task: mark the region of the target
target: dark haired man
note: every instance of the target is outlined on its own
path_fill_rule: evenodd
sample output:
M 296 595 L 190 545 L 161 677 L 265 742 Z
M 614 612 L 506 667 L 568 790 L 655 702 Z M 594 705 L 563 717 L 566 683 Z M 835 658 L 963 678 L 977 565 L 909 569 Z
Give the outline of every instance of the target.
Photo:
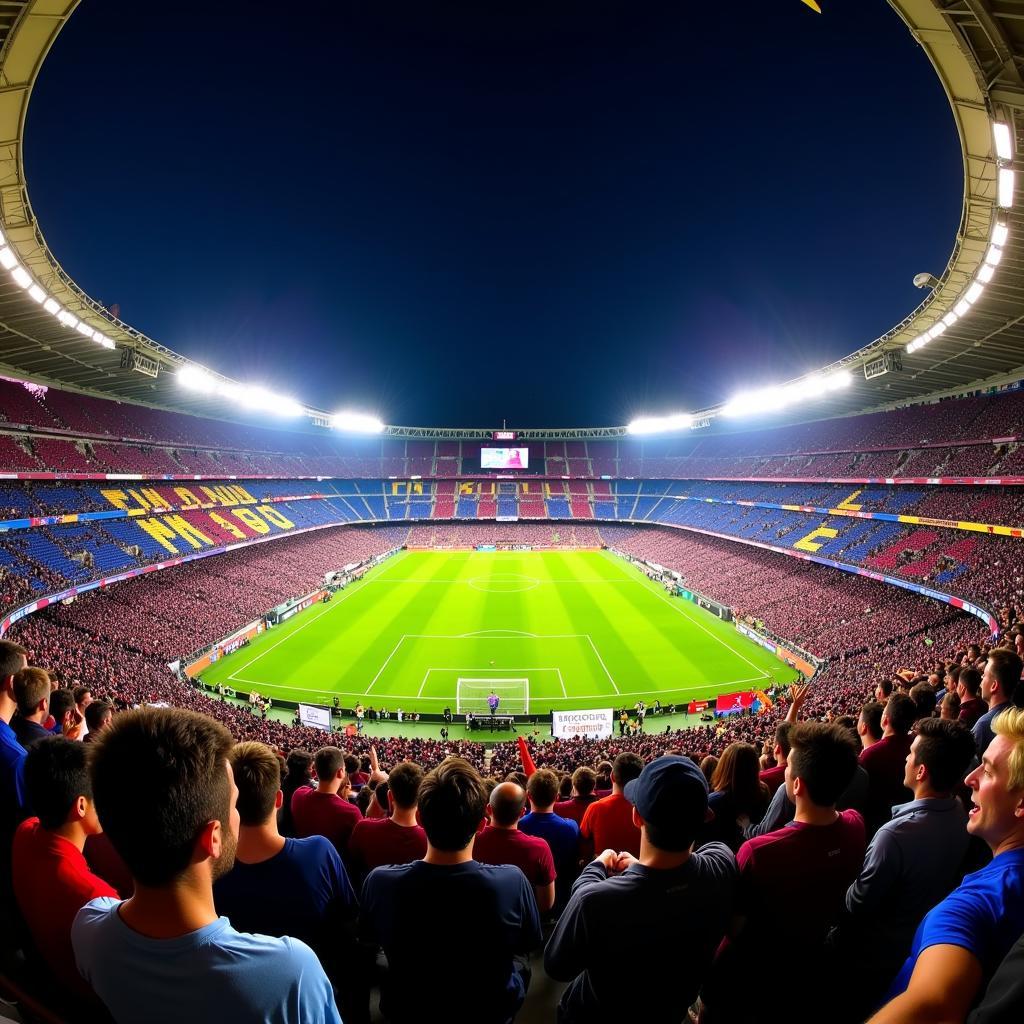
M 982 698 L 982 675 L 975 667 L 969 667 L 961 670 L 958 685 L 958 693 L 961 698 L 959 721 L 963 722 L 968 728 L 972 728 L 987 710 L 985 702 Z
M 569 799 L 557 802 L 554 808 L 554 813 L 564 818 L 569 818 L 580 824 L 588 807 L 599 799 L 595 794 L 598 776 L 591 767 L 584 766 L 576 768 L 572 775 L 572 794 Z
M 26 753 L 10 724 L 17 710 L 17 703 L 13 691 L 13 678 L 27 665 L 27 650 L 19 645 L 7 640 L 0 640 L 0 915 L 7 920 L 13 912 L 13 893 L 11 889 L 10 853 L 12 837 L 17 824 L 25 815 L 25 800 L 23 770 Z M 0 929 L 0 952 L 13 952 L 15 942 L 13 928 Z
M 419 765 L 406 761 L 395 766 L 388 775 L 386 783 L 381 783 L 375 793 L 379 795 L 381 786 L 386 790 L 386 798 L 391 814 L 384 818 L 364 818 L 357 823 L 348 841 L 347 858 L 354 884 L 360 886 L 370 871 L 379 866 L 390 864 L 406 864 L 424 857 L 427 850 L 426 833 L 416 820 L 417 797 L 424 774 Z
M 708 1014 L 707 1022 L 743 1022 L 763 1019 L 763 1007 L 736 979 L 752 977 L 763 965 L 766 948 L 800 950 L 803 999 L 814 1006 L 824 987 L 824 942 L 830 927 L 838 922 L 847 890 L 862 865 L 865 848 L 864 822 L 857 810 L 836 811 L 836 803 L 855 773 L 857 762 L 855 741 L 841 726 L 801 722 L 792 728 L 785 781 L 788 798 L 796 807 L 794 820 L 783 828 L 744 842 L 736 856 L 740 875 L 735 919 L 728 942 L 722 947 L 702 996 Z
M 760 779 L 768 788 L 770 795 L 774 796 L 775 792 L 784 784 L 785 769 L 790 748 L 789 735 L 794 723 L 789 721 L 782 721 L 776 724 L 772 753 L 775 765 L 760 772 Z
M 102 831 L 93 802 L 92 788 L 86 761 L 86 750 L 82 745 L 63 738 L 50 736 L 36 741 L 25 760 L 25 786 L 35 816 L 21 823 L 15 835 L 12 852 L 12 876 L 16 899 L 38 952 L 66 994 L 91 994 L 77 971 L 71 945 L 71 928 L 78 911 L 93 898 L 118 895 L 106 881 L 91 872 L 83 854 L 86 838 Z
M 981 683 L 981 695 L 988 705 L 988 710 L 978 718 L 972 729 L 979 757 L 983 754 L 994 737 L 992 722 L 997 715 L 1014 701 L 1015 692 L 1020 684 L 1023 665 L 1020 657 L 1013 651 L 1007 648 L 998 648 L 989 654 Z
M 531 809 L 519 822 L 519 831 L 523 834 L 544 840 L 549 848 L 555 865 L 555 911 L 560 912 L 566 904 L 574 881 L 578 874 L 579 826 L 574 820 L 560 817 L 554 811 L 559 785 L 558 776 L 551 769 L 541 769 L 534 772 L 528 780 L 527 791 Z
M 526 956 L 542 942 L 535 898 L 523 873 L 516 867 L 483 865 L 473 859 L 474 842 L 487 802 L 486 788 L 478 772 L 462 758 L 449 757 L 424 777 L 418 793 L 418 812 L 429 842 L 425 859 L 404 865 L 378 867 L 367 877 L 362 894 L 364 936 L 383 947 L 390 971 L 382 989 L 382 1010 L 393 1024 L 418 1024 L 427 1019 L 442 1019 L 451 1024 L 504 1024 L 513 1018 L 524 1000 L 530 974 Z M 454 966 L 458 971 L 458 985 L 438 990 L 439 979 L 449 976 Z M 435 1012 L 425 1011 L 424 1000 L 437 1000 Z M 424 938 L 424 927 L 429 927 L 429 938 Z
M 725 844 L 709 842 L 694 854 L 693 841 L 708 812 L 708 791 L 705 777 L 689 758 L 667 755 L 653 760 L 623 790 L 641 833 L 640 858 L 607 849 L 584 869 L 545 950 L 545 970 L 555 980 L 570 981 L 559 1006 L 559 1022 L 640 1021 L 659 1024 L 684 1020 L 730 919 L 737 874 L 735 859 Z M 623 979 L 643 979 L 642 984 L 623 983 Z M 609 965 L 609 950 L 614 950 L 614 970 Z
M 910 791 L 904 785 L 906 761 L 912 741 L 910 730 L 917 718 L 917 706 L 907 694 L 894 693 L 888 700 L 881 718 L 882 738 L 863 749 L 859 756 L 859 763 L 867 772 L 869 784 L 865 814 L 865 821 L 869 836 L 890 819 L 893 806 L 911 799 Z
M 340 855 L 344 857 L 349 837 L 356 824 L 362 817 L 358 808 L 347 799 L 351 786 L 345 768 L 345 755 L 338 747 L 326 746 L 317 751 L 314 760 L 317 782 L 316 790 L 304 787 L 294 790 L 291 802 L 291 811 L 296 837 L 320 835 L 330 839 Z
M 581 853 L 584 859 L 589 859 L 595 851 L 606 849 L 629 852 L 634 856 L 639 856 L 640 846 L 640 830 L 633 822 L 632 805 L 624 798 L 623 791 L 626 784 L 639 776 L 643 768 L 643 761 L 637 754 L 624 752 L 617 755 L 611 767 L 612 792 L 587 808 L 581 823 Z
M 863 748 L 867 748 L 881 740 L 883 735 L 881 722 L 885 705 L 875 700 L 871 700 L 864 703 L 859 714 L 857 724 L 857 733 Z
M 91 701 L 85 708 L 84 714 L 85 724 L 87 728 L 83 738 L 85 742 L 94 742 L 111 723 L 113 715 L 113 706 L 108 701 L 102 699 Z
M 50 698 L 53 691 L 49 675 L 45 670 L 35 667 L 26 667 L 15 675 L 13 682 L 14 695 L 18 705 L 18 714 L 13 723 L 15 734 L 26 751 L 34 744 L 53 735 L 43 724 L 50 714 Z
M 215 912 L 212 883 L 232 868 L 238 832 L 237 792 L 229 759 L 234 740 L 222 724 L 186 710 L 149 708 L 120 714 L 92 748 L 92 779 L 97 810 L 114 847 L 128 866 L 135 884 L 134 895 L 123 903 L 106 897 L 89 902 L 79 913 L 72 929 L 72 943 L 80 972 L 120 1024 L 221 1024 L 225 1021 L 340 1022 L 329 982 L 313 950 L 298 940 L 240 933 Z
M 497 785 L 489 796 L 490 822 L 476 838 L 474 848 L 474 858 L 482 863 L 494 865 L 509 864 L 519 868 L 530 883 L 536 898 L 538 910 L 543 916 L 554 906 L 556 873 L 551 850 L 545 841 L 519 831 L 518 824 L 526 805 L 526 792 L 518 783 L 506 781 Z
M 277 812 L 282 801 L 280 759 L 267 745 L 256 742 L 242 742 L 234 746 L 229 756 L 238 792 L 239 835 L 234 867 L 214 884 L 214 897 L 218 911 L 229 918 L 237 930 L 273 936 L 292 936 L 312 946 L 327 969 L 331 966 L 330 940 L 356 919 L 356 898 L 339 855 L 328 839 L 318 835 L 300 839 L 281 837 L 277 827 Z M 328 971 L 336 979 L 338 972 Z
M 848 1019 L 862 1020 L 879 1003 L 904 960 L 915 930 L 926 912 L 953 889 L 968 846 L 967 815 L 954 792 L 974 758 L 973 737 L 961 723 L 931 718 L 920 721 L 905 764 L 905 784 L 913 793 L 913 801 L 894 807 L 891 820 L 882 825 L 870 843 L 861 872 L 846 894 L 846 914 L 833 938 L 846 967 L 854 958 L 858 964 L 858 983 L 846 1006 L 852 1011 Z

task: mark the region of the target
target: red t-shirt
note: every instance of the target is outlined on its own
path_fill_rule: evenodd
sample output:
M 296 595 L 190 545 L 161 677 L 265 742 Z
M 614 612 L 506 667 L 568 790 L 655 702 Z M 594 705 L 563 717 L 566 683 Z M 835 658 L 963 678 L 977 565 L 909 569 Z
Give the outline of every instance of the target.
M 557 802 L 554 807 L 554 813 L 562 817 L 572 819 L 581 824 L 585 812 L 590 805 L 597 801 L 598 797 L 593 795 L 586 797 L 573 797 L 568 800 Z
M 92 993 L 77 971 L 71 943 L 71 928 L 78 911 L 92 899 L 103 896 L 119 898 L 114 888 L 90 871 L 83 854 L 69 841 L 42 828 L 36 816 L 21 823 L 14 837 L 12 851 L 12 879 L 17 901 L 39 952 L 61 984 L 73 993 Z
M 322 835 L 329 839 L 340 854 L 344 854 L 350 836 L 357 822 L 363 819 L 357 807 L 335 794 L 325 793 L 309 788 L 299 788 L 292 795 L 291 808 L 297 838 L 303 838 L 313 835 Z
M 513 865 L 520 868 L 530 884 L 535 887 L 548 885 L 556 879 L 556 872 L 550 848 L 545 840 L 521 832 L 517 829 L 506 829 L 487 826 L 475 839 L 473 855 L 475 860 L 490 865 Z
M 774 795 L 779 786 L 784 783 L 785 773 L 785 766 L 775 766 L 764 770 L 759 773 L 760 780 L 768 787 L 770 795 Z
M 397 824 L 390 818 L 378 819 L 365 818 L 356 824 L 348 841 L 348 857 L 358 874 L 362 876 L 378 866 L 409 863 L 423 858 L 427 850 L 427 841 L 424 829 L 420 826 L 404 826 Z
M 640 830 L 633 823 L 632 817 L 633 807 L 621 794 L 614 793 L 593 803 L 587 808 L 581 823 L 581 838 L 591 844 L 595 853 L 610 849 L 619 852 L 627 851 L 638 857 L 640 853 Z

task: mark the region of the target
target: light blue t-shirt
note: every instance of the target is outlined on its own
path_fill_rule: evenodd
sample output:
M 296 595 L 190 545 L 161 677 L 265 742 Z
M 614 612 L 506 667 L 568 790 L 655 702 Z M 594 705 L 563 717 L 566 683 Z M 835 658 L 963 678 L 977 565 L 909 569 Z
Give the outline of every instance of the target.
M 144 937 L 127 926 L 118 915 L 119 900 L 103 896 L 86 904 L 76 917 L 72 929 L 72 943 L 79 970 L 119 1024 L 222 1024 L 226 1021 L 280 1024 L 341 1024 L 332 989 L 316 955 L 302 941 L 236 932 L 225 916 L 199 930 L 169 940 Z

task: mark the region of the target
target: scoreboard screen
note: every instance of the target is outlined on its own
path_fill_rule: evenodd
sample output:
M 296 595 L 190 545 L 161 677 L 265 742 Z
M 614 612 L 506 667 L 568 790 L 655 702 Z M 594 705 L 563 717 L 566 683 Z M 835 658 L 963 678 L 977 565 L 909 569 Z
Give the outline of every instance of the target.
M 482 447 L 481 452 L 481 469 L 527 469 L 529 465 L 529 449 L 525 447 Z

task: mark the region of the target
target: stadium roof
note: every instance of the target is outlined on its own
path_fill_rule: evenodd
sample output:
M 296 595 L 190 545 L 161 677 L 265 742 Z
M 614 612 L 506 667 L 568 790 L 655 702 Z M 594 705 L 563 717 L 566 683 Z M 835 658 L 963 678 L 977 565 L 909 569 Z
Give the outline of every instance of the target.
M 853 383 L 802 411 L 816 417 L 863 411 L 998 384 L 1024 376 L 1024 188 L 1012 209 L 998 208 L 999 172 L 1017 169 L 1024 138 L 1024 30 L 1019 0 L 962 0 L 952 7 L 939 0 L 889 0 L 934 66 L 948 96 L 960 138 L 964 167 L 964 207 L 948 263 L 924 301 L 886 334 L 821 370 L 822 375 L 849 369 Z M 189 363 L 184 357 L 117 319 L 75 284 L 51 252 L 31 208 L 24 170 L 22 141 L 33 84 L 52 43 L 80 0 L 5 0 L 0 6 L 0 225 L 16 265 L 0 269 L 0 371 L 107 396 L 217 417 L 226 413 L 223 397 L 182 388 L 174 372 Z M 989 271 L 984 264 L 997 224 L 1009 228 L 998 265 Z M 889 353 L 900 356 L 902 369 L 889 368 L 873 379 L 865 379 L 864 365 Z M 992 124 L 1009 125 L 1013 153 L 1001 162 L 997 157 Z M 906 346 L 932 331 L 946 317 L 950 325 L 909 353 Z M 962 306 L 971 285 L 988 278 L 974 301 Z M 324 412 L 306 407 L 308 415 L 326 420 Z M 884 180 L 865 184 L 865 189 L 886 187 Z M 724 406 L 701 411 L 714 418 Z M 853 281 L 849 301 L 860 301 Z

